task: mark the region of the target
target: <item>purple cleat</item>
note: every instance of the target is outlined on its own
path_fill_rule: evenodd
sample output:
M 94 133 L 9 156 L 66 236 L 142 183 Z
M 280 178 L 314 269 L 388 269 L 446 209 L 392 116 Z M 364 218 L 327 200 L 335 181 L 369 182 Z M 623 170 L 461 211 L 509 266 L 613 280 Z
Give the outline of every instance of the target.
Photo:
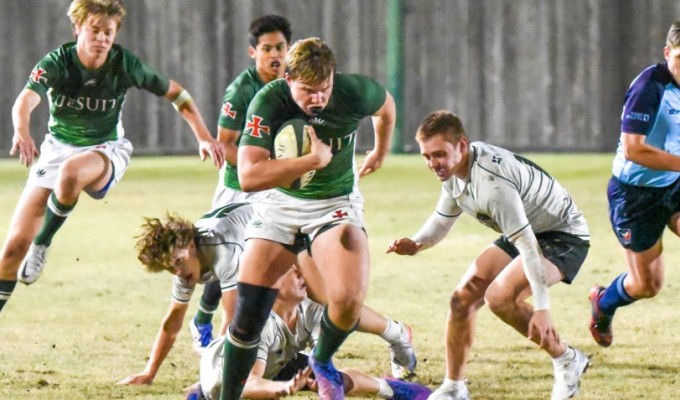
M 385 380 L 393 390 L 393 395 L 389 400 L 426 400 L 433 391 L 423 385 L 417 383 L 409 382 L 386 378 Z
M 314 374 L 318 387 L 318 394 L 320 399 L 325 400 L 345 400 L 342 374 L 333 366 L 332 361 L 330 361 L 326 364 L 320 363 L 314 359 L 313 354 L 309 358 L 309 364 Z

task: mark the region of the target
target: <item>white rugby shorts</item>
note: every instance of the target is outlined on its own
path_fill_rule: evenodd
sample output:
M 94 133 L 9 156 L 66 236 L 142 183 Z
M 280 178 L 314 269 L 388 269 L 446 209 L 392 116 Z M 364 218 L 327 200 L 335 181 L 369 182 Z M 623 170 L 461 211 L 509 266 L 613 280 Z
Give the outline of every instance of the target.
M 254 215 L 246 229 L 245 234 L 245 239 L 256 238 L 269 240 L 284 244 L 291 245 L 295 243 L 296 235 L 301 234 L 308 235 L 312 242 L 320 230 L 329 225 L 336 224 L 351 224 L 363 229 L 364 225 L 363 214 L 363 197 L 356 191 L 347 195 L 322 200 L 297 198 L 276 190 L 271 190 L 261 196 L 253 205 Z
M 46 134 L 45 139 L 41 145 L 40 150 L 40 155 L 37 161 L 32 165 L 26 185 L 32 185 L 49 189 L 54 189 L 58 176 L 59 168 L 63 162 L 75 155 L 88 151 L 96 151 L 105 155 L 112 162 L 114 169 L 114 175 L 107 189 L 109 189 L 121 180 L 129 164 L 133 148 L 131 142 L 124 138 L 113 141 L 108 141 L 97 145 L 87 146 L 76 146 L 63 143 L 54 138 L 51 134 Z

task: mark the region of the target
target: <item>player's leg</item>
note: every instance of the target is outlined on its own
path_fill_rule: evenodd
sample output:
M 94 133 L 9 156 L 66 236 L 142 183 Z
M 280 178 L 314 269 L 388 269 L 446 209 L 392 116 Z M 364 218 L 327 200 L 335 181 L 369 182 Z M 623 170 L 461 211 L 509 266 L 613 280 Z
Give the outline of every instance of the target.
M 523 259 L 517 256 L 498 276 L 489 287 L 485 296 L 485 300 L 493 312 L 506 323 L 527 338 L 530 322 L 534 315 L 533 307 L 525 301 L 531 294 L 529 283 L 524 272 Z M 560 281 L 572 282 L 588 253 L 589 243 L 574 236 L 562 233 L 544 233 L 537 237 L 543 253 L 542 261 L 546 274 L 546 281 L 549 286 Z M 551 399 L 566 399 L 575 396 L 578 392 L 580 378 L 589 365 L 588 357 L 577 349 L 566 345 L 560 338 L 555 329 L 555 337 L 542 346 L 552 358 L 555 379 Z M 534 334 L 530 339 L 540 345 L 542 339 Z
M 224 352 L 223 382 L 220 400 L 239 400 L 245 382 L 255 360 L 261 332 L 267 319 L 278 292 L 274 287 L 279 278 L 288 270 L 295 260 L 295 253 L 287 249 L 283 245 L 269 240 L 259 239 L 250 239 L 246 241 L 246 246 L 240 266 L 236 307 L 232 322 L 227 330 Z
M 222 307 L 222 314 L 223 318 L 219 333 L 221 336 L 225 335 L 229 324 L 230 324 L 234 316 L 238 295 L 236 288 L 232 290 L 228 290 L 222 293 L 221 301 Z
M 507 253 L 493 244 L 485 248 L 482 252 L 468 268 L 451 295 L 450 300 L 450 306 L 445 329 L 446 367 L 446 376 L 443 383 L 432 395 L 432 399 L 448 399 L 461 400 L 469 398 L 469 394 L 464 378 L 465 369 L 474 338 L 477 312 L 484 304 L 484 294 L 490 284 L 512 259 Z
M 344 380 L 345 394 L 349 396 L 358 397 L 376 396 L 383 399 L 400 400 L 426 400 L 432 392 L 428 387 L 412 382 L 404 382 L 396 380 L 376 378 L 368 375 L 362 371 L 352 368 L 347 368 L 342 370 Z
M 390 362 L 393 376 L 398 379 L 404 379 L 413 374 L 416 366 L 417 360 L 412 344 L 411 328 L 402 322 L 395 321 L 379 313 L 366 305 L 363 305 L 359 322 L 356 331 L 377 335 L 387 342 L 390 347 Z M 299 253 L 296 264 L 304 277 L 307 287 L 309 298 L 320 304 L 327 305 L 328 303 L 323 279 L 309 252 Z
M 20 268 L 19 280 L 27 284 L 35 282 L 41 274 L 46 261 L 46 254 L 54 236 L 61 227 L 75 207 L 78 197 L 83 190 L 87 190 L 92 193 L 98 193 L 109 185 L 113 177 L 113 171 L 110 160 L 105 154 L 94 151 L 86 151 L 68 157 L 60 166 L 54 189 L 47 201 L 42 226 L 36 235 Z
M 533 315 L 533 307 L 525 301 L 530 295 L 530 286 L 525 274 L 521 257 L 515 257 L 510 263 L 489 286 L 485 296 L 485 300 L 491 311 L 503 321 L 512 327 L 524 337 L 528 336 L 529 323 Z M 542 259 L 546 274 L 546 280 L 549 286 L 562 280 L 563 276 L 560 270 L 548 260 Z M 558 340 L 550 343 L 545 349 L 551 356 L 555 357 L 564 352 L 565 348 L 562 342 Z M 540 337 L 531 337 L 530 339 L 540 345 Z
M 27 185 L 24 189 L 14 212 L 4 245 L 0 251 L 0 312 L 9 299 L 15 289 L 19 267 L 27 252 L 31 243 L 41 224 L 47 200 L 52 190 L 31 185 Z
M 321 323 L 321 334 L 310 358 L 310 363 L 319 384 L 319 394 L 322 399 L 340 399 L 344 398 L 340 376 L 331 361 L 332 356 L 355 328 L 360 318 L 363 301 L 368 287 L 369 267 L 369 255 L 366 233 L 358 226 L 348 223 L 344 223 L 330 226 L 315 237 L 312 246 L 312 255 L 326 283 L 334 283 L 325 285 L 328 302 Z
M 677 184 L 670 188 L 641 188 L 623 184 L 612 178 L 608 187 L 608 195 L 611 226 L 623 249 L 628 271 L 616 277 L 607 288 L 597 285 L 590 291 L 591 312 L 590 332 L 597 343 L 606 348 L 613 342 L 612 321 L 617 309 L 635 302 L 638 298 L 653 297 L 660 289 L 663 281 L 664 271 L 661 237 L 667 223 L 673 231 L 673 213 L 679 211 L 673 209 L 680 206 L 680 191 Z
M 213 328 L 212 321 L 213 315 L 220 305 L 222 294 L 219 280 L 212 280 L 205 283 L 203 289 L 203 293 L 199 301 L 197 312 L 190 322 L 188 327 L 191 334 L 194 349 L 197 353 L 201 354 L 206 347 L 213 339 Z

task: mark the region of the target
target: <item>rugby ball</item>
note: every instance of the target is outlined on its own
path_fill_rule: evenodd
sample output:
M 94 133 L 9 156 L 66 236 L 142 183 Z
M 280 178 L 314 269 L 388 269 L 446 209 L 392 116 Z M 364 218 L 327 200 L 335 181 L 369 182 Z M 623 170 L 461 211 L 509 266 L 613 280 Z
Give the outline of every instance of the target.
M 276 133 L 273 144 L 275 159 L 293 159 L 310 153 L 311 149 L 311 142 L 308 129 L 309 125 L 305 120 L 299 119 L 292 119 L 285 122 Z M 300 189 L 305 187 L 312 179 L 316 171 L 312 170 L 307 172 L 293 181 L 289 188 L 294 189 Z

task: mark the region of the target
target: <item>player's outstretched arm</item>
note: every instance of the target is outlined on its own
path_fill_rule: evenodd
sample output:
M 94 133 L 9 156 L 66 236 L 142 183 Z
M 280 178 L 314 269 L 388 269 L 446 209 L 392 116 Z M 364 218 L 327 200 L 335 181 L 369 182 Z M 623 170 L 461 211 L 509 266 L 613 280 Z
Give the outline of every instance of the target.
M 12 109 L 12 119 L 14 127 L 14 133 L 12 141 L 12 147 L 9 154 L 14 155 L 19 152 L 20 162 L 27 167 L 30 167 L 34 159 L 39 153 L 34 141 L 30 135 L 30 116 L 32 112 L 41 100 L 40 95 L 34 91 L 29 89 L 23 89 L 17 98 Z
M 158 370 L 170 351 L 182 326 L 183 320 L 187 310 L 188 304 L 172 302 L 170 308 L 161 325 L 153 345 L 149 359 L 145 368 L 142 372 L 128 376 L 128 377 L 118 382 L 118 384 L 128 385 L 129 384 L 151 384 L 156 376 Z
M 202 117 L 190 94 L 180 85 L 173 80 L 170 80 L 170 85 L 168 91 L 164 97 L 172 102 L 177 111 L 190 126 L 199 144 L 199 155 L 203 161 L 207 155 L 211 157 L 216 167 L 221 167 L 224 161 L 224 150 L 222 144 L 214 138 L 213 138 L 204 122 Z

